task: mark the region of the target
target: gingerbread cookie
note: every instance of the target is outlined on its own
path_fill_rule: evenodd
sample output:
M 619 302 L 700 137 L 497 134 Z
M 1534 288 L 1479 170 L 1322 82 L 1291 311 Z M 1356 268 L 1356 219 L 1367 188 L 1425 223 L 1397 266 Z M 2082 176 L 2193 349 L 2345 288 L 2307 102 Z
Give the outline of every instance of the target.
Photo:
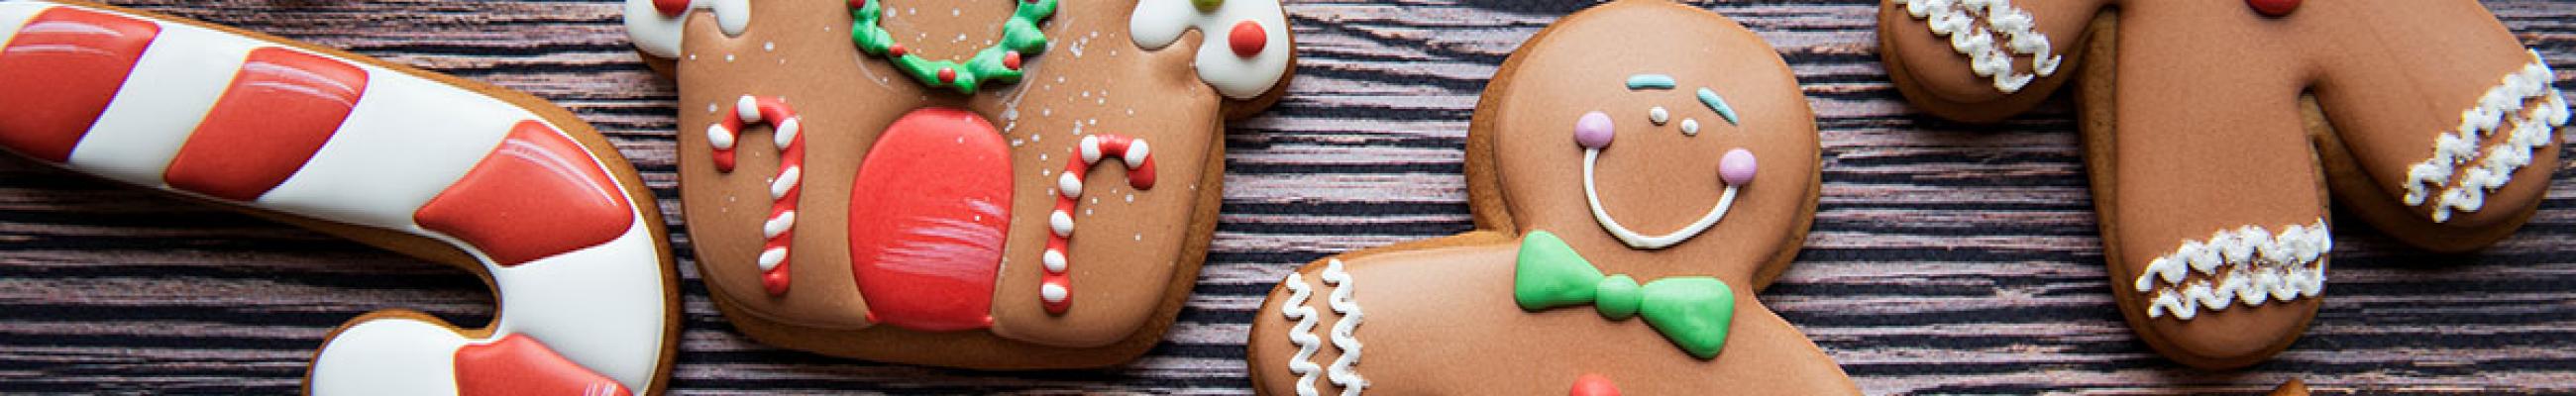
M 1250 371 L 1257 392 L 1272 395 L 1363 394 L 1858 394 L 1857 389 L 1828 356 L 1754 297 L 1788 265 L 1802 244 L 1819 196 L 1819 139 L 1812 112 L 1789 68 L 1768 43 L 1724 16 L 1659 0 L 1629 0 L 1600 5 L 1565 17 L 1528 40 L 1506 61 L 1481 98 L 1468 137 L 1467 177 L 1478 230 L 1461 235 L 1333 256 L 1290 273 L 1257 312 L 1248 342 Z
M 676 279 L 652 197 L 616 149 L 571 113 L 528 95 L 342 52 L 224 27 L 86 3 L 10 1 L 0 5 L 0 93 L 0 148 L 39 162 L 288 222 L 465 269 L 484 278 L 498 296 L 498 315 L 487 328 L 461 329 L 417 311 L 389 310 L 367 314 L 336 329 L 314 358 L 305 389 L 314 394 L 498 394 L 511 393 L 654 394 L 662 391 L 679 331 Z
M 1158 341 L 1191 288 L 1216 221 L 1225 120 L 1264 108 L 1284 91 L 1291 71 L 1293 43 L 1282 7 L 1274 0 L 1151 0 L 1114 2 L 865 0 L 861 1 L 629 0 L 626 22 L 642 54 L 669 62 L 679 84 L 681 193 L 701 271 L 717 304 L 737 328 L 761 342 L 788 348 L 880 361 L 992 369 L 1096 367 L 1130 360 Z
M 1890 0 L 1881 7 L 1879 26 L 1883 60 L 1904 96 L 1936 116 L 1966 120 L 1997 120 L 2027 110 L 2065 83 L 2075 80 L 2113 292 L 2132 327 L 2157 351 L 2184 364 L 2219 369 L 2254 364 L 2290 346 L 2314 315 L 2325 284 L 2331 243 L 2327 197 L 2399 240 L 2434 251 L 2468 251 L 2507 237 L 2533 214 L 2559 158 L 2556 131 L 2570 116 L 2547 65 L 2474 1 L 2304 3 L 2296 0 L 2188 0 L 2118 1 Z

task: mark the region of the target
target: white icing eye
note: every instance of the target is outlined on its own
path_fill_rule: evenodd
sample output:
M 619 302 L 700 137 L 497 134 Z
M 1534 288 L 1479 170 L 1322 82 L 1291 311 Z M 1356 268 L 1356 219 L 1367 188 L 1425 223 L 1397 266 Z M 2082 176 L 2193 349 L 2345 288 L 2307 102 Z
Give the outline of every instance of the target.
M 1683 133 L 1688 136 L 1695 136 L 1699 132 L 1700 126 L 1698 122 L 1694 119 L 1684 119 L 1681 123 L 1681 128 Z
M 1661 126 L 1667 124 L 1670 119 L 1670 112 L 1664 107 L 1657 106 L 1651 108 L 1649 112 L 1650 121 L 1655 125 Z

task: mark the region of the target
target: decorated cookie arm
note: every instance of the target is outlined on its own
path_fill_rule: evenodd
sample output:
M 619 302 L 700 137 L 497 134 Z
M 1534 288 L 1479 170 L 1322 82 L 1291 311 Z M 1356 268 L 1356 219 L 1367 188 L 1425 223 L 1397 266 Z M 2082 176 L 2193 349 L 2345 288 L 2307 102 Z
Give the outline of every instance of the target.
M 1133 13 L 1129 33 L 1137 46 L 1150 50 L 1162 50 L 1176 42 L 1186 30 L 1196 29 L 1205 37 L 1196 52 L 1194 66 L 1200 78 L 1226 97 L 1238 100 L 1249 100 L 1270 92 L 1289 75 L 1293 49 L 1284 10 L 1277 0 L 1140 0 Z
M 1881 53 L 1902 92 L 1936 115 L 1957 119 L 1985 121 L 2000 119 L 2033 107 L 2069 76 L 2082 51 L 2087 26 L 2109 0 L 1887 0 L 1879 14 L 1879 35 L 1884 46 Z
M 2431 155 L 2407 168 L 2401 200 L 2405 205 L 2424 207 L 2433 222 L 2448 222 L 2455 213 L 2477 212 L 2485 208 L 2488 195 L 2512 181 L 2514 174 L 2531 165 L 2538 150 L 2554 150 L 2559 141 L 2555 131 L 2569 123 L 2570 109 L 2560 90 L 2551 86 L 2557 78 L 2537 52 L 2532 52 L 2528 64 L 2502 76 L 2459 115 L 2460 125 L 2433 138 Z
M 657 228 L 610 166 L 621 158 L 601 158 L 574 133 L 589 134 L 586 124 L 559 124 L 529 108 L 400 67 L 211 26 L 108 8 L 32 2 L 0 2 L 0 92 L 0 104 L 16 110 L 0 118 L 0 147 L 64 168 L 177 194 L 331 222 L 374 228 L 442 242 L 471 255 L 499 293 L 501 314 L 481 339 L 417 313 L 380 312 L 353 321 L 335 333 L 312 363 L 310 391 L 320 394 L 452 394 L 496 390 L 567 389 L 604 395 L 648 392 L 666 367 L 672 304 Z

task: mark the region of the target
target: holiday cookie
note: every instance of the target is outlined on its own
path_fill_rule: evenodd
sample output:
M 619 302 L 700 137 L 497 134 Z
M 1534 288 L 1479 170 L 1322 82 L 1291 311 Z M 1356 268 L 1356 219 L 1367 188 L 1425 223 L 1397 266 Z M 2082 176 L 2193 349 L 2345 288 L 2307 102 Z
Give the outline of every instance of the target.
M 2254 364 L 2290 346 L 2315 314 L 2327 275 L 2331 235 L 2327 198 L 2397 239 L 2430 250 L 2452 252 L 2478 249 L 2508 236 L 2533 214 L 2559 160 L 2555 131 L 2570 115 L 2547 65 L 2475 1 L 2323 2 L 2264 0 L 2114 1 L 1892 0 L 1882 5 L 1878 27 L 1883 59 L 1903 95 L 1936 116 L 1975 121 L 2002 119 L 2029 109 L 2060 86 L 2074 80 L 2113 292 L 2129 323 L 2156 351 L 2187 365 L 2219 369 Z
M 1478 230 L 1466 234 L 1338 255 L 1306 266 L 1286 276 L 1254 315 L 1248 363 L 1256 392 L 1269 395 L 1374 394 L 1858 394 L 1857 389 L 1829 357 L 1755 297 L 1788 265 L 1802 244 L 1818 200 L 1820 146 L 1813 116 L 1792 72 L 1769 44 L 1733 21 L 1713 13 L 1657 0 L 1629 0 L 1600 5 L 1565 17 L 1531 38 L 1506 61 L 1481 98 L 1468 135 L 1467 180 Z
M 626 21 L 640 52 L 668 63 L 680 87 L 680 193 L 702 272 L 716 303 L 739 330 L 763 343 L 831 355 L 892 362 L 991 369 L 1094 367 L 1128 361 L 1156 343 L 1190 290 L 1216 220 L 1225 121 L 1261 109 L 1280 97 L 1290 77 L 1293 45 L 1282 7 L 1273 0 L 1157 0 L 1101 2 L 872 0 L 782 2 L 630 0 Z
M 0 148 L 38 162 L 287 222 L 465 269 L 484 278 L 497 295 L 498 313 L 488 328 L 462 329 L 418 311 L 386 309 L 357 318 L 334 331 L 314 358 L 305 389 L 314 394 L 509 394 L 513 393 L 656 394 L 662 390 L 678 335 L 676 279 L 651 195 L 614 147 L 571 113 L 524 94 L 320 47 L 203 23 L 83 3 L 0 1 L 0 93 Z

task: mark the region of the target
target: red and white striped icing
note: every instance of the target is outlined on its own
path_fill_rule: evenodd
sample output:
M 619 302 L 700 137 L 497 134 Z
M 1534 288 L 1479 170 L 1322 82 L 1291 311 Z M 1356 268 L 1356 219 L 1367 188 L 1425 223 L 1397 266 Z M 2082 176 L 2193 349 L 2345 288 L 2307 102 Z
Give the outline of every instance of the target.
M 1084 179 L 1088 169 L 1105 159 L 1118 159 L 1128 166 L 1128 181 L 1132 188 L 1151 189 L 1155 182 L 1155 170 L 1149 144 L 1144 140 L 1117 134 L 1085 135 L 1075 149 L 1078 162 L 1070 162 L 1058 179 L 1058 201 L 1049 217 L 1049 239 L 1041 258 L 1045 273 L 1041 279 L 1040 297 L 1044 307 L 1051 313 L 1060 314 L 1068 310 L 1072 302 L 1071 295 L 1069 248 L 1075 227 L 1074 212 L 1085 188 Z
M 401 318 L 366 319 L 347 325 L 322 347 L 308 380 L 314 394 L 459 394 L 475 389 L 528 389 L 548 383 L 615 395 L 649 387 L 667 351 L 664 334 L 671 307 L 655 235 L 619 180 L 577 140 L 529 110 L 476 92 L 386 68 L 197 26 L 96 9 L 39 2 L 0 2 L 0 84 L 0 88 L 45 87 L 46 94 L 10 94 L 0 101 L 14 110 L 0 117 L 0 147 L 73 170 L 143 186 L 325 220 L 412 234 L 447 243 L 479 259 L 490 273 L 501 305 L 487 338 L 469 338 L 436 322 Z M 488 370 L 476 351 L 500 351 L 516 369 Z
M 773 203 L 771 213 L 763 223 L 762 231 L 765 241 L 756 261 L 763 274 L 762 281 L 765 290 L 773 296 L 785 293 L 789 285 L 790 244 L 794 240 L 793 229 L 797 216 L 797 203 L 800 195 L 804 154 L 802 123 L 794 109 L 778 98 L 746 96 L 740 98 L 718 123 L 708 126 L 707 135 L 713 149 L 713 160 L 719 172 L 731 172 L 735 165 L 736 140 L 748 125 L 762 123 L 773 124 L 773 143 L 781 150 L 779 170 L 768 191 Z

